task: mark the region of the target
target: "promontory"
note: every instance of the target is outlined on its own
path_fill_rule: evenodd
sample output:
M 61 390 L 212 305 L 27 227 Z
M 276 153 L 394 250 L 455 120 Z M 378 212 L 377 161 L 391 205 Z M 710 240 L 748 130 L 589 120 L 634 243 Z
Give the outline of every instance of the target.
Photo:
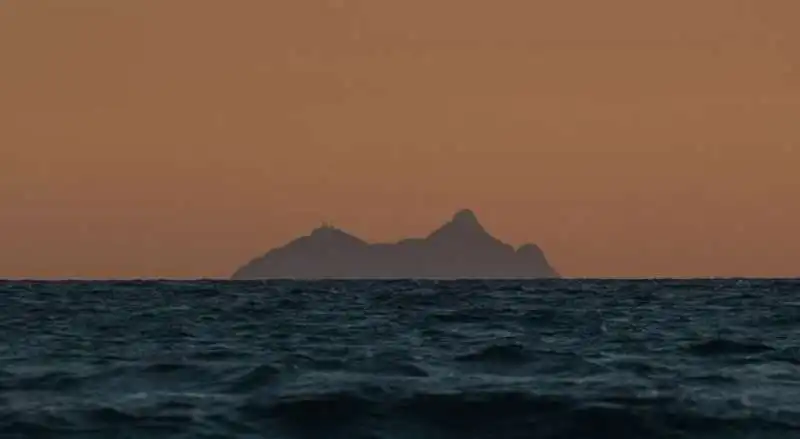
M 471 210 L 460 210 L 445 224 L 423 238 L 405 239 L 395 243 L 370 243 L 332 226 L 324 225 L 312 231 L 309 235 L 298 238 L 251 261 L 237 270 L 231 277 L 235 280 L 274 279 L 514 279 L 555 278 L 560 276 L 550 264 L 540 247 L 534 244 L 526 244 L 516 248 L 497 239 L 488 233 Z

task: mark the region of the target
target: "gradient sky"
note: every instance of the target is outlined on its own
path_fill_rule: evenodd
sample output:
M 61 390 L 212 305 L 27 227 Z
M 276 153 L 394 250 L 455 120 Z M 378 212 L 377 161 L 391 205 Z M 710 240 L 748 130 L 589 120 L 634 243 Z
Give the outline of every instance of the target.
M 302 0 L 171 0 L 0 0 L 0 277 L 212 277 L 229 275 L 237 265 L 326 221 L 373 241 L 427 233 L 461 208 L 473 208 L 489 231 L 509 243 L 538 242 L 559 271 L 569 276 L 800 276 L 800 98 L 800 2 L 793 0 L 541 0 Z

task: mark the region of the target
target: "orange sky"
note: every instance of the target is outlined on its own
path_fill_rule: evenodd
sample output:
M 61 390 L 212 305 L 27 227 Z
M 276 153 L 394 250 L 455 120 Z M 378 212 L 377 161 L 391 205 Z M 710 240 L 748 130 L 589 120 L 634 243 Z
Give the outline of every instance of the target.
M 537 241 L 560 272 L 570 276 L 800 276 L 800 76 L 800 3 L 795 0 L 602 0 L 334 0 L 326 1 L 6 0 L 0 3 L 0 277 L 212 277 L 229 275 L 237 265 L 328 220 L 369 240 L 390 240 L 429 232 L 462 206 L 474 209 L 490 232 L 512 244 Z

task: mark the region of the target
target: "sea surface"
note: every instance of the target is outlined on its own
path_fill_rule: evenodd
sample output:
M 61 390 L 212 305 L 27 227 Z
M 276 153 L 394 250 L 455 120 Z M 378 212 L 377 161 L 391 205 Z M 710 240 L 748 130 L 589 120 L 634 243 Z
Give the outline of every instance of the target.
M 0 438 L 465 438 L 794 438 L 800 438 L 800 281 L 778 280 L 593 281 L 589 280 L 520 281 L 124 282 L 0 282 Z

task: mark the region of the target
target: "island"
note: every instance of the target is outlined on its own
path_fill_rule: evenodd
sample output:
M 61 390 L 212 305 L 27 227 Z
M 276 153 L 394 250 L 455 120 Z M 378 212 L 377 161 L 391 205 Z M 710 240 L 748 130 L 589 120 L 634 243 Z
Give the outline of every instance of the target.
M 522 279 L 559 278 L 558 274 L 548 261 L 540 247 L 534 244 L 525 244 L 516 249 L 490 235 L 480 223 L 473 211 L 466 209 L 457 212 L 448 222 L 424 238 L 412 238 L 393 243 L 370 243 L 330 225 L 324 225 L 312 231 L 309 235 L 298 238 L 251 261 L 237 270 L 232 276 L 234 280 L 288 279 Z

